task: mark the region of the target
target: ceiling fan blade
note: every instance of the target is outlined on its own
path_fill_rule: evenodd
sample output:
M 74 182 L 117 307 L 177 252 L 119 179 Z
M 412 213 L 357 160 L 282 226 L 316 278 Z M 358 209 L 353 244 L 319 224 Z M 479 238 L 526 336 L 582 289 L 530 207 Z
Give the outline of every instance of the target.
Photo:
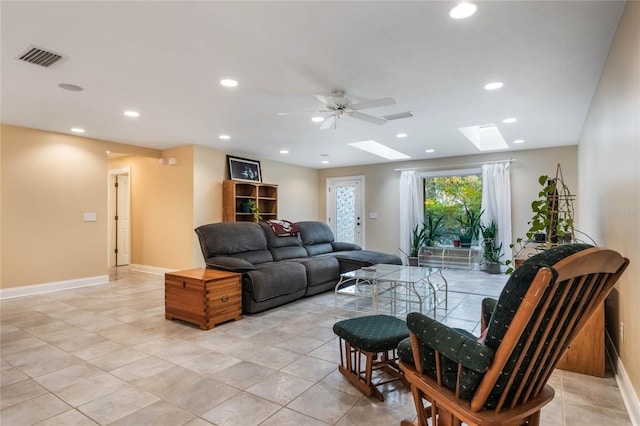
M 336 118 L 336 116 L 334 115 L 332 115 L 323 121 L 321 126 L 320 127 L 321 130 L 324 130 L 329 128 L 333 126 L 335 122 Z
M 315 95 L 316 98 L 324 105 L 326 105 L 329 101 L 329 100 L 326 96 L 320 95 Z
M 348 115 L 354 118 L 366 121 L 374 124 L 381 125 L 386 123 L 385 119 L 374 116 L 357 111 L 353 111 L 348 113 Z
M 350 105 L 350 109 L 354 110 L 358 110 L 386 106 L 393 105 L 397 102 L 393 98 L 387 97 L 383 98 L 374 100 L 365 101 Z

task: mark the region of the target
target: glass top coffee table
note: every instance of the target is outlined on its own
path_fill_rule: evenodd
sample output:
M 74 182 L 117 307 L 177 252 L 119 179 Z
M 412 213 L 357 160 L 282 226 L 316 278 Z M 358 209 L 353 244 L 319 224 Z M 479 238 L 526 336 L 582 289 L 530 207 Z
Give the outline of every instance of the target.
M 351 311 L 359 313 L 375 314 L 388 312 L 394 316 L 404 316 L 411 311 L 432 311 L 435 319 L 437 313 L 438 297 L 444 295 L 445 309 L 448 309 L 448 284 L 440 267 L 421 267 L 398 265 L 379 264 L 340 274 L 340 279 L 335 288 L 335 303 L 336 313 L 340 310 Z M 437 281 L 432 280 L 437 277 Z

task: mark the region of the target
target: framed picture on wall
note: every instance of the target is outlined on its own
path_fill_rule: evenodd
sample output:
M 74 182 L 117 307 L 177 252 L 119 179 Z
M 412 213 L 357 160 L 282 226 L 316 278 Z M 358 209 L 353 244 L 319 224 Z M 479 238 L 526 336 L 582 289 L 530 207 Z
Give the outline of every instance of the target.
M 230 179 L 235 180 L 259 182 L 262 182 L 261 169 L 260 162 L 258 161 L 229 156 L 227 155 Z

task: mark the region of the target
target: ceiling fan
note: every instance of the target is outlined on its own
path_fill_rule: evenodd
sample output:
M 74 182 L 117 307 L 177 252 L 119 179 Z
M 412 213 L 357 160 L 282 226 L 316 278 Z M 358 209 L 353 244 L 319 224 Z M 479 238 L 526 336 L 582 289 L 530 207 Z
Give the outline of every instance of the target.
M 378 125 L 384 124 L 391 118 L 379 117 L 361 112 L 361 110 L 366 109 L 392 105 L 396 103 L 395 99 L 388 97 L 355 103 L 352 103 L 346 96 L 346 91 L 335 90 L 329 97 L 321 95 L 316 95 L 316 98 L 324 104 L 324 108 L 316 111 L 321 114 L 329 113 L 320 127 L 320 129 L 327 129 L 331 127 L 337 128 L 337 120 L 346 116 L 365 121 Z M 401 113 L 402 117 L 395 117 L 400 118 L 414 116 L 411 112 Z M 278 113 L 278 115 L 288 115 L 291 113 Z M 394 117 L 399 114 L 393 114 Z

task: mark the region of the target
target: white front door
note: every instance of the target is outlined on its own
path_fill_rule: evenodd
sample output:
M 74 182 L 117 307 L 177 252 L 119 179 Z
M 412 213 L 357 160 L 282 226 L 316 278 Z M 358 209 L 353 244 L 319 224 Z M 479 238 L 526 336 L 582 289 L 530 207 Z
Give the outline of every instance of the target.
M 357 176 L 353 177 L 327 178 L 327 222 L 333 231 L 336 241 L 353 243 L 364 246 L 364 198 L 363 194 L 364 186 L 364 176 Z

